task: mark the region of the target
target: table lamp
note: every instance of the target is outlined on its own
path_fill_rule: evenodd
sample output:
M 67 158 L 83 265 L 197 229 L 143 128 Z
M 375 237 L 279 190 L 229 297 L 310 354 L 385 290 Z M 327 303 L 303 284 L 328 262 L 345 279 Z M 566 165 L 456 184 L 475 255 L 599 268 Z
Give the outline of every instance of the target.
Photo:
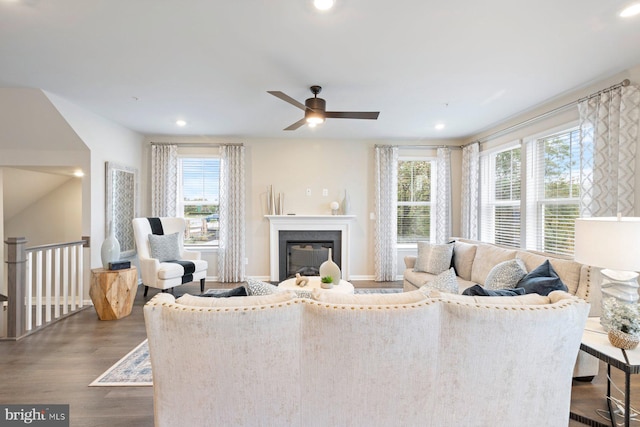
M 575 228 L 575 244 L 574 257 L 576 262 L 601 268 L 602 279 L 602 303 L 608 298 L 615 298 L 621 303 L 634 304 L 638 302 L 638 271 L 640 271 L 640 217 L 619 217 L 604 217 L 582 218 L 576 219 Z M 600 320 L 602 324 L 607 330 L 606 314 L 604 310 Z

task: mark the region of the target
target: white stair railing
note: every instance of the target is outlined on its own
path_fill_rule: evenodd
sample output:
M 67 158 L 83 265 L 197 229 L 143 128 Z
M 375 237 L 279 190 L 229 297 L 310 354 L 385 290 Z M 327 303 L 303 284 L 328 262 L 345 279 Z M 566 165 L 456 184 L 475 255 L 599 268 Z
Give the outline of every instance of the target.
M 26 238 L 8 238 L 6 242 L 7 246 L 8 284 L 8 315 L 7 338 L 20 338 L 49 325 L 84 308 L 83 259 L 83 246 L 87 244 L 85 240 L 26 248 Z

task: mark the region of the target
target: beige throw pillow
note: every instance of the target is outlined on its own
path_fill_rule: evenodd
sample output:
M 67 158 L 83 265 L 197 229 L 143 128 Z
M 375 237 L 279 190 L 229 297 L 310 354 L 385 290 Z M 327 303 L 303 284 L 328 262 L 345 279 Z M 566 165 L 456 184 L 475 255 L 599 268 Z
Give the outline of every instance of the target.
M 459 293 L 459 289 L 455 271 L 453 267 L 435 277 L 434 280 L 428 282 L 423 286 L 425 287 L 438 290 L 442 292 L 449 293 Z
M 454 243 L 444 244 L 431 244 L 427 242 L 418 242 L 418 253 L 414 269 L 417 272 L 425 272 L 437 275 L 447 270 L 451 267 L 451 261 L 453 253 Z
M 515 288 L 517 284 L 527 273 L 526 268 L 522 260 L 515 258 L 514 259 L 501 262 L 492 268 L 487 276 L 484 286 L 485 288 L 493 290 Z

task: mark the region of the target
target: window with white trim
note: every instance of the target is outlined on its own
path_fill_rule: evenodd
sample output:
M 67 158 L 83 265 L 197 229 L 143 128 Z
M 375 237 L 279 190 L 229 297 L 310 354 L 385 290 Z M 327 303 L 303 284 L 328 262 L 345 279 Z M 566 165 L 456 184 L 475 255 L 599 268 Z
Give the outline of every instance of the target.
M 178 214 L 187 220 L 187 227 L 185 233 L 184 245 L 218 245 L 219 223 L 219 192 L 220 170 L 220 158 L 216 156 L 188 156 L 190 157 L 179 157 L 178 168 Z
M 481 183 L 480 181 L 480 237 L 482 241 L 513 247 L 520 247 L 521 235 L 521 148 L 519 143 L 497 151 L 481 154 L 480 165 Z
M 398 196 L 397 219 L 397 243 L 415 243 L 419 241 L 430 241 L 435 234 L 433 228 L 434 224 L 431 220 L 431 215 L 435 207 L 435 174 L 436 163 L 433 158 L 400 157 L 398 161 Z
M 574 250 L 575 219 L 579 217 L 580 177 L 579 129 L 571 129 L 565 131 L 531 140 L 527 144 L 527 168 L 530 172 L 527 178 L 527 199 L 526 248 L 562 255 L 572 255 Z

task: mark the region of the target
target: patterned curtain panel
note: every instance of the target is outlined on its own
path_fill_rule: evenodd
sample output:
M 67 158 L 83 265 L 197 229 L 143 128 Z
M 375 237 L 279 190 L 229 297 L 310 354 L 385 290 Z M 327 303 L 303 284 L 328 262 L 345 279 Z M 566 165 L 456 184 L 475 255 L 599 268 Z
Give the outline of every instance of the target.
M 375 251 L 374 249 L 375 275 L 375 281 L 391 281 L 396 280 L 397 270 L 397 186 L 398 148 L 390 146 L 378 146 L 375 150 L 375 160 L 376 164 L 375 177 L 375 185 L 376 201 L 375 208 L 376 220 L 374 237 Z
M 479 167 L 480 163 L 479 148 L 479 144 L 477 142 L 464 147 L 462 153 L 462 183 L 461 206 L 461 237 L 474 240 L 478 240 L 478 218 L 479 196 Z
M 640 90 L 634 86 L 626 86 L 603 92 L 597 96 L 589 98 L 579 103 L 581 160 L 580 194 L 580 216 L 587 217 L 615 216 L 618 212 L 627 217 L 634 214 L 635 157 L 640 113 Z
M 239 282 L 244 280 L 245 272 L 245 180 L 244 159 L 244 146 L 232 145 L 223 145 L 221 149 L 221 159 L 219 209 L 220 213 L 219 220 L 219 237 L 218 270 L 219 282 Z
M 151 145 L 151 191 L 152 195 L 151 206 L 152 211 L 151 216 L 156 217 L 175 217 L 177 214 L 178 166 L 177 145 Z
M 449 148 L 437 148 L 437 159 L 436 163 L 437 177 L 436 211 L 435 214 L 436 234 L 435 238 L 437 244 L 447 243 L 451 236 L 451 157 Z

